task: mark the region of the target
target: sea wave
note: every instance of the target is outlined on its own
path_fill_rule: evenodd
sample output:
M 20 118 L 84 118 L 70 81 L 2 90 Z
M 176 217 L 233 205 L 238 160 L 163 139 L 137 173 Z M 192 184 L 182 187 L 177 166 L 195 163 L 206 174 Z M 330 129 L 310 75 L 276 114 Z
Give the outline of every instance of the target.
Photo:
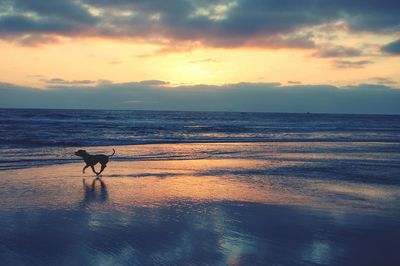
M 0 148 L 60 147 L 100 146 L 175 143 L 257 142 L 391 142 L 400 143 L 400 116 L 304 114 L 245 113 L 180 112 L 130 111 L 57 110 L 0 109 Z

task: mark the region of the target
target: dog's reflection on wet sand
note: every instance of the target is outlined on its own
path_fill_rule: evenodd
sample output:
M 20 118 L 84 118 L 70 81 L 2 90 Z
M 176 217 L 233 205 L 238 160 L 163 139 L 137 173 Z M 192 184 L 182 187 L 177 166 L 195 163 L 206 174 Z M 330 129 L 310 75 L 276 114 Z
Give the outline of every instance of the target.
M 82 179 L 83 184 L 84 198 L 84 203 L 87 204 L 91 202 L 106 202 L 108 199 L 108 194 L 107 187 L 103 180 L 99 178 L 94 178 L 92 182 L 88 182 L 87 183 L 85 179 Z M 96 181 L 99 181 L 100 185 L 99 189 L 96 189 Z

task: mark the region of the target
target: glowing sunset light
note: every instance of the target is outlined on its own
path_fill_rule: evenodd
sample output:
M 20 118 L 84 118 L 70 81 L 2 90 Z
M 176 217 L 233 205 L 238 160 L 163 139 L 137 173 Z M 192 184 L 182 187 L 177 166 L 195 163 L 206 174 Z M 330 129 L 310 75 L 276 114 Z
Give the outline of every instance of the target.
M 94 87 L 116 84 L 126 84 L 150 80 L 159 80 L 170 86 L 191 85 L 201 91 L 201 86 L 221 86 L 246 83 L 268 86 L 271 82 L 290 86 L 307 85 L 343 87 L 373 86 L 390 90 L 400 88 L 399 36 L 400 18 L 398 3 L 391 1 L 337 1 L 317 2 L 308 0 L 296 1 L 251 1 L 245 0 L 185 1 L 181 0 L 169 1 L 92 1 L 88 0 L 70 1 L 15 1 L 2 2 L 0 16 L 0 80 L 4 89 L 14 85 L 39 89 L 53 88 Z

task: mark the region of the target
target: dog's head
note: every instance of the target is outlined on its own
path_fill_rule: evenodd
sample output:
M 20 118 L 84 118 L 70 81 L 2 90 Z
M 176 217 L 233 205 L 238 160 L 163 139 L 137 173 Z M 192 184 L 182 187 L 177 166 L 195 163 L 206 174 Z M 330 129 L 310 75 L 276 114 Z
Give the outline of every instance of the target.
M 75 155 L 82 157 L 86 155 L 87 154 L 86 150 L 77 150 L 79 151 L 75 152 Z

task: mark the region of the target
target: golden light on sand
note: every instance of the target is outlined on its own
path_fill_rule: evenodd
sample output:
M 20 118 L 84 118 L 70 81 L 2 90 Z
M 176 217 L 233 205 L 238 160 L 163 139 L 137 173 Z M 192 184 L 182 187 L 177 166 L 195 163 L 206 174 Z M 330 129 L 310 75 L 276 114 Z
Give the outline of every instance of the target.
M 272 177 L 240 174 L 240 169 L 256 169 L 268 165 L 272 167 L 284 167 L 294 164 L 287 162 L 267 162 L 256 160 L 244 160 L 231 159 L 225 160 L 144 161 L 140 162 L 113 162 L 107 169 L 107 173 L 103 178 L 103 185 L 89 173 L 85 175 L 78 174 L 82 164 L 72 164 L 4 172 L 1 176 L 3 183 L 19 186 L 21 192 L 26 191 L 21 195 L 11 194 L 4 198 L 8 199 L 0 204 L 5 208 L 30 208 L 45 207 L 51 209 L 73 209 L 85 207 L 98 208 L 110 208 L 151 207 L 219 201 L 244 202 L 260 203 L 265 204 L 294 205 L 322 208 L 347 209 L 346 205 L 339 205 L 334 201 L 321 201 L 319 197 L 329 197 L 330 192 L 333 195 L 339 194 L 357 195 L 368 199 L 391 200 L 398 191 L 391 188 L 366 185 L 361 187 L 352 183 L 344 182 L 339 185 L 315 180 L 300 179 L 289 177 Z M 291 184 L 290 187 L 284 184 Z
M 108 176 L 103 177 L 106 188 L 107 197 L 119 206 L 152 206 L 163 205 L 183 201 L 203 202 L 212 201 L 230 201 L 268 203 L 296 204 L 305 201 L 305 197 L 295 194 L 290 194 L 283 191 L 273 191 L 268 181 L 262 186 L 245 179 L 241 180 L 227 176 L 223 177 L 210 174 L 199 174 L 199 172 L 218 171 L 226 168 L 235 169 L 260 165 L 258 161 L 230 160 L 195 160 L 193 161 L 165 161 L 143 162 L 129 162 L 119 163 L 115 162 L 107 168 Z M 81 170 L 81 164 L 66 165 L 38 168 L 34 170 L 30 169 L 11 172 L 13 176 L 18 174 L 18 181 L 10 175 L 4 175 L 3 179 L 9 180 L 7 182 L 16 182 L 30 190 L 47 191 L 40 196 L 35 193 L 35 198 L 30 198 L 30 192 L 20 197 L 9 197 L 10 202 L 3 202 L 4 205 L 17 207 L 32 208 L 45 205 L 49 208 L 72 208 L 85 203 L 86 193 L 102 193 L 99 189 L 101 183 L 95 182 L 96 191 L 88 191 L 94 179 L 90 174 L 82 175 L 73 175 L 67 174 Z M 83 176 L 85 179 L 84 183 L 80 182 Z M 106 195 L 97 195 L 101 197 Z

